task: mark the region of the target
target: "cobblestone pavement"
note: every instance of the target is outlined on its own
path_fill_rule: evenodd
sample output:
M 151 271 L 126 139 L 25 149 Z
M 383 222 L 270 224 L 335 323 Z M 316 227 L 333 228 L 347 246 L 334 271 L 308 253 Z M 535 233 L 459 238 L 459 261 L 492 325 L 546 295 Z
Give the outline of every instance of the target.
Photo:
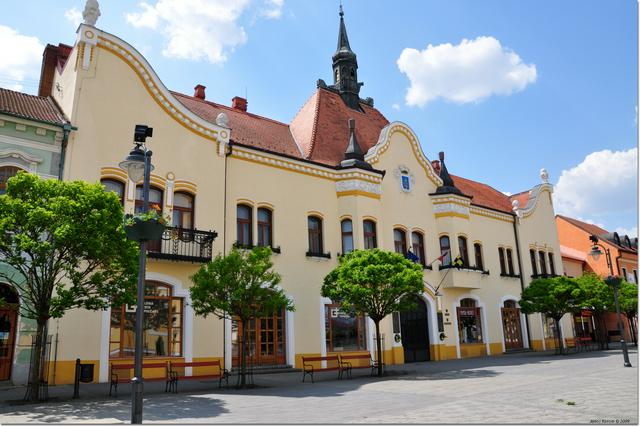
M 315 384 L 300 383 L 300 373 L 264 375 L 256 376 L 256 388 L 245 390 L 224 389 L 211 391 L 212 383 L 193 383 L 176 395 L 164 394 L 160 388 L 147 385 L 144 412 L 145 422 L 205 423 L 557 423 L 638 424 L 638 357 L 634 349 L 631 354 L 633 368 L 624 368 L 620 351 L 595 352 L 565 356 L 534 353 L 475 359 L 413 364 L 389 368 L 389 376 L 382 379 L 369 378 L 366 371 L 356 372 L 351 380 L 335 380 L 335 372 L 324 373 Z M 15 405 L 10 399 L 19 399 L 24 389 L 0 388 L 0 422 L 4 424 L 19 422 L 92 422 L 111 423 L 128 422 L 130 414 L 130 396 L 128 389 L 122 389 L 119 398 L 104 397 L 109 387 L 102 385 L 83 385 L 81 400 L 71 400 L 72 388 L 68 386 L 54 387 L 50 393 L 58 398 L 46 404 Z

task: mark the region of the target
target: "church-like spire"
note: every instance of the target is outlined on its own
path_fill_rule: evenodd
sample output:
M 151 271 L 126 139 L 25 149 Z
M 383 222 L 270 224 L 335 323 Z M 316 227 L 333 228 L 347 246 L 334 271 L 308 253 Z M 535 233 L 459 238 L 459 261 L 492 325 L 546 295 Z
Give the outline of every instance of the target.
M 359 102 L 360 100 L 359 95 L 360 87 L 364 84 L 357 81 L 357 70 L 358 68 L 356 54 L 351 50 L 344 21 L 344 12 L 340 4 L 340 21 L 337 50 L 333 56 L 333 71 L 334 81 L 333 88 L 338 90 L 344 102 L 352 109 L 360 110 Z
M 340 19 L 340 23 L 338 41 L 336 53 L 337 54 L 340 52 L 349 52 L 355 56 L 355 55 L 351 50 L 344 21 L 344 14 L 343 9 L 341 4 L 339 13 Z
M 368 169 L 372 169 L 371 165 L 364 161 L 364 153 L 357 140 L 355 129 L 355 119 L 351 118 L 348 122 L 349 128 L 349 142 L 344 154 L 344 159 L 341 163 L 341 167 L 356 167 Z

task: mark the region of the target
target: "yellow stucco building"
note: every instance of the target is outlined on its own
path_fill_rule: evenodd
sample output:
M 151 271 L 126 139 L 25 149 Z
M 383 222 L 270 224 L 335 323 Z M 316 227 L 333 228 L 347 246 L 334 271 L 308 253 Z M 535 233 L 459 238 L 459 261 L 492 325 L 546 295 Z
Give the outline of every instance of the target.
M 351 352 L 374 352 L 372 321 L 347 315 L 319 293 L 324 276 L 337 265 L 337 256 L 355 248 L 378 248 L 406 253 L 424 265 L 424 291 L 415 311 L 397 313 L 383 322 L 385 364 L 503 354 L 511 350 L 549 348 L 550 325 L 539 315 L 523 316 L 516 305 L 522 288 L 535 276 L 563 273 L 551 195 L 553 188 L 543 170 L 539 186 L 510 197 L 484 184 L 448 174 L 443 153 L 438 160 L 428 160 L 413 129 L 401 121 L 389 121 L 373 105 L 372 98 L 360 99 L 356 57 L 349 44 L 342 15 L 337 50 L 333 58 L 333 85 L 319 80 L 314 92 L 288 125 L 248 112 L 246 100 L 236 97 L 230 107 L 206 100 L 205 87 L 197 85 L 193 96 L 167 90 L 145 58 L 128 43 L 91 25 L 83 24 L 77 30 L 77 41 L 65 57 L 42 69 L 53 97 L 76 129 L 67 142 L 63 180 L 102 181 L 108 189 L 119 192 L 126 213 L 136 209 L 136 186 L 117 165 L 130 150 L 134 125 L 145 124 L 155 128 L 148 145 L 153 151 L 151 204 L 174 219 L 164 240 L 150 244 L 147 268 L 148 296 L 144 306 L 154 314 L 154 322 L 145 332 L 145 356 L 162 360 L 177 359 L 189 361 L 219 359 L 231 369 L 239 331 L 230 321 L 194 316 L 189 300 L 190 277 L 204 261 L 234 246 L 271 245 L 275 268 L 283 277 L 281 284 L 297 310 L 257 320 L 247 332 L 256 364 L 301 366 L 301 356 Z M 96 380 L 108 382 L 110 363 L 131 362 L 133 351 L 132 308 L 117 306 L 106 312 L 73 311 L 49 326 L 59 334 L 55 351 L 57 384 L 72 381 L 74 359 L 96 364 Z M 60 47 L 49 46 L 44 58 L 55 58 Z M 450 265 L 459 255 L 464 265 L 460 269 Z

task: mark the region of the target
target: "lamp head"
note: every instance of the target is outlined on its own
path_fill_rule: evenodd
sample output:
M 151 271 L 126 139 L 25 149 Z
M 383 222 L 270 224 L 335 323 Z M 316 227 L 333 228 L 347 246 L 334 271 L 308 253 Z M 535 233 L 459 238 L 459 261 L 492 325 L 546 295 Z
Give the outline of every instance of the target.
M 137 183 L 142 179 L 144 175 L 145 161 L 145 153 L 142 149 L 140 143 L 136 143 L 136 145 L 134 148 L 125 159 L 125 160 L 119 163 L 120 168 L 126 171 L 130 180 Z M 153 170 L 153 165 L 150 164 L 151 170 Z
M 591 252 L 588 254 L 597 262 L 602 254 L 602 252 L 600 249 L 597 245 L 594 245 L 592 248 Z

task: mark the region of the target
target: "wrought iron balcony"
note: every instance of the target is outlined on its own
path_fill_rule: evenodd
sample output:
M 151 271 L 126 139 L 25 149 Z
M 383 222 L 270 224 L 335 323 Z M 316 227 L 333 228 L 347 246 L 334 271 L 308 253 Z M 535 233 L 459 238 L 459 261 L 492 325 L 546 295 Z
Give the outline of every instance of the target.
M 205 231 L 175 227 L 167 227 L 164 232 L 161 240 L 149 241 L 147 247 L 147 253 L 150 258 L 197 263 L 205 263 L 212 260 L 212 244 L 218 234 L 214 231 Z

